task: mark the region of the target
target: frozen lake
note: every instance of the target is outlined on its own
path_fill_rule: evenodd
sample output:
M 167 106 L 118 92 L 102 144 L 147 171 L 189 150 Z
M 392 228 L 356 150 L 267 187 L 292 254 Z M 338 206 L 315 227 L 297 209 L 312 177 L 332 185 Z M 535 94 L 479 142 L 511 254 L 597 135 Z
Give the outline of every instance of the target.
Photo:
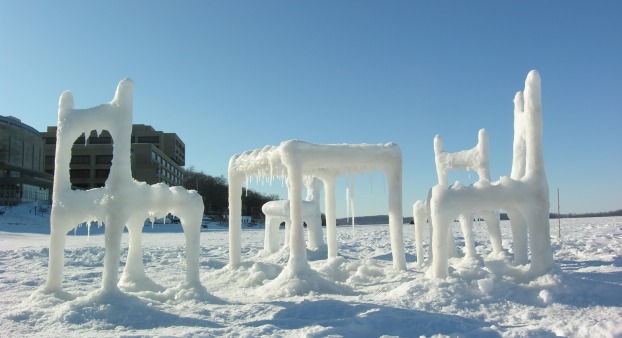
M 338 226 L 339 258 L 327 263 L 325 251 L 308 252 L 311 267 L 333 285 L 331 293 L 286 297 L 266 296 L 264 284 L 277 277 L 287 261 L 287 249 L 270 255 L 263 252 L 263 227 L 245 228 L 242 234 L 242 267 L 232 270 L 227 267 L 229 246 L 227 228 L 215 225 L 201 232 L 200 280 L 211 295 L 206 298 L 181 297 L 168 288 L 160 292 L 142 291 L 108 297 L 102 304 L 85 302 L 101 285 L 104 251 L 103 229 L 93 228 L 89 237 L 83 227 L 75 235 L 69 235 L 65 253 L 64 290 L 79 298 L 71 301 L 32 293 L 46 282 L 49 239 L 49 220 L 45 217 L 15 212 L 0 216 L 0 330 L 2 336 L 262 336 L 339 336 L 376 337 L 384 335 L 407 337 L 443 335 L 486 336 L 550 336 L 613 337 L 622 335 L 622 217 L 562 219 L 562 240 L 557 239 L 557 220 L 550 220 L 556 269 L 528 284 L 519 284 L 491 273 L 488 267 L 509 257 L 487 257 L 491 251 L 485 224 L 475 223 L 474 230 L 478 260 L 455 258 L 450 261 L 450 275 L 445 281 L 426 277 L 426 269 L 415 264 L 414 225 L 405 224 L 404 231 L 408 268 L 405 272 L 392 269 L 389 225 Z M 145 228 L 143 250 L 146 273 L 157 284 L 171 288 L 183 282 L 185 274 L 184 239 L 180 225 L 157 225 Z M 510 223 L 503 221 L 502 227 L 504 249 L 511 248 Z M 459 246 L 463 248 L 462 235 L 456 222 L 454 230 Z M 128 236 L 123 234 L 123 261 L 126 257 Z

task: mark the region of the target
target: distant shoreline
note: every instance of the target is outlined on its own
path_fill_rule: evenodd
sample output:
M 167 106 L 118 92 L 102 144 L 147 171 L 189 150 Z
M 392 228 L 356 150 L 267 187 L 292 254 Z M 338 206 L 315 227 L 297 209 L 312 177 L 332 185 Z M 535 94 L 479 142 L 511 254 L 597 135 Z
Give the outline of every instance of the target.
M 619 210 L 603 212 L 575 213 L 567 213 L 559 215 L 559 218 L 579 218 L 602 217 L 622 216 L 622 209 Z M 380 224 L 389 224 L 389 219 L 388 215 L 362 216 L 354 216 L 355 224 L 361 225 Z M 352 225 L 352 216 L 347 218 L 341 218 L 337 219 L 337 225 Z M 414 217 L 403 217 L 404 224 L 412 223 Z M 550 212 L 549 217 L 551 219 L 557 219 L 559 214 Z M 501 220 L 507 220 L 509 219 L 506 213 L 501 213 L 500 216 Z

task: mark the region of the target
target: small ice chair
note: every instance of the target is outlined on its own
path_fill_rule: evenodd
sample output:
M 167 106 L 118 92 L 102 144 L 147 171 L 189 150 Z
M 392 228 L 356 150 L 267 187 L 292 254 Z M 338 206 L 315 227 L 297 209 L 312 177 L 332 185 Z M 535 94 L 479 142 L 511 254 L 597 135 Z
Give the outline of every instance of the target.
M 307 247 L 310 249 L 316 249 L 325 245 L 323 238 L 320 207 L 320 192 L 323 186 L 322 181 L 314 177 L 306 177 L 304 183 L 307 190 L 306 198 L 302 202 L 302 212 L 303 222 L 307 223 L 308 237 Z M 289 234 L 291 222 L 290 215 L 290 200 L 279 200 L 265 203 L 262 207 L 262 212 L 266 215 L 265 231 L 264 250 L 274 252 L 279 250 L 279 243 L 278 230 L 281 223 L 285 221 L 285 245 L 287 246 L 289 242 Z

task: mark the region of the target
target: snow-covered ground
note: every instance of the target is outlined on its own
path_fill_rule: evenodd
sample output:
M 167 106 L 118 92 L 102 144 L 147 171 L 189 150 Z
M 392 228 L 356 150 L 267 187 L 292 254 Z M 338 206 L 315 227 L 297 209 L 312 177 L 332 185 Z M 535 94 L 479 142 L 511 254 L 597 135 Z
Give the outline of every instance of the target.
M 185 278 L 184 239 L 180 225 L 170 224 L 144 227 L 144 262 L 147 275 L 163 288 L 161 292 L 141 291 L 98 297 L 103 268 L 104 246 L 103 229 L 92 228 L 88 236 L 85 227 L 69 236 L 65 253 L 64 290 L 78 298 L 65 300 L 35 292 L 46 281 L 49 240 L 49 217 L 30 214 L 28 205 L 7 210 L 0 218 L 0 337 L 44 336 L 48 337 L 135 336 L 310 336 L 378 337 L 383 335 L 409 337 L 438 335 L 484 337 L 511 336 L 533 336 L 622 337 L 622 217 L 571 219 L 561 219 L 562 239 L 557 239 L 557 220 L 550 220 L 556 269 L 528 284 L 520 284 L 492 274 L 487 267 L 504 257 L 488 258 L 491 251 L 484 224 L 475 224 L 474 231 L 479 259 L 467 261 L 456 258 L 451 260 L 450 277 L 444 280 L 431 279 L 415 262 L 414 225 L 404 225 L 408 268 L 405 272 L 392 270 L 389 225 L 338 226 L 339 259 L 329 262 L 325 261 L 326 251 L 308 252 L 312 268 L 330 282 L 330 293 L 314 293 L 303 296 L 275 296 L 264 284 L 276 277 L 285 265 L 288 255 L 285 250 L 272 254 L 262 253 L 264 232 L 262 227 L 245 228 L 243 232 L 242 268 L 232 269 L 227 268 L 229 244 L 227 228 L 214 225 L 201 231 L 201 281 L 210 294 L 197 297 L 180 293 L 176 288 Z M 510 223 L 502 222 L 504 248 L 511 248 Z M 124 252 L 122 258 L 126 259 L 128 236 L 123 234 Z M 456 224 L 453 230 L 462 246 L 462 236 Z

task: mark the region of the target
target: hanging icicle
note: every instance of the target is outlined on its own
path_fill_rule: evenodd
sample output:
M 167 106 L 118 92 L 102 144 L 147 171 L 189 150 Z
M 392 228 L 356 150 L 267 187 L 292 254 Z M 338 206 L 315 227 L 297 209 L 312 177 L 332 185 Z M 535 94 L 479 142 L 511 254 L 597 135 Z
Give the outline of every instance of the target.
M 349 177 L 351 181 L 350 184 L 350 191 L 351 189 L 350 196 L 350 205 L 352 216 L 352 238 L 354 238 L 355 215 L 355 202 L 354 198 L 355 192 L 355 177 L 351 174 Z

